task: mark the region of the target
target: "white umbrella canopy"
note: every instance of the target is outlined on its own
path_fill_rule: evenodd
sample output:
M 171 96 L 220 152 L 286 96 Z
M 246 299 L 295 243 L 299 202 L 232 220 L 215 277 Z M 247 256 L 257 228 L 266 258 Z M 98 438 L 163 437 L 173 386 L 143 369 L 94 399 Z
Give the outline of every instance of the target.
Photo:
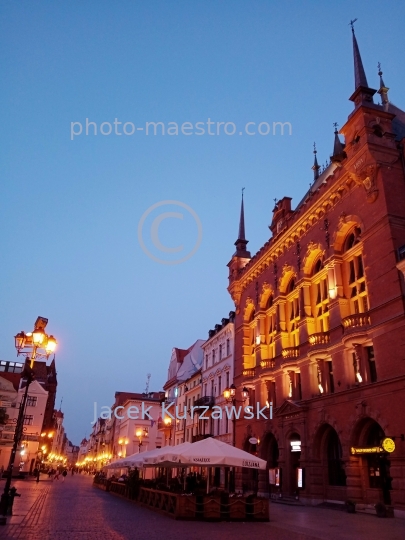
M 175 460 L 178 466 L 184 467 L 187 466 L 201 466 L 205 467 L 218 466 L 223 466 L 242 467 L 265 470 L 267 465 L 266 461 L 228 444 L 212 438 L 207 438 L 192 444 L 187 448 L 178 452 L 174 457 L 173 464 Z
M 144 464 L 146 466 L 168 466 L 172 464 L 176 465 L 178 458 L 179 454 L 184 450 L 192 445 L 190 442 L 185 442 L 175 446 L 166 446 L 159 449 L 160 451 L 152 456 L 149 456 L 145 459 Z
M 106 466 L 104 468 L 137 467 L 142 467 L 145 457 L 152 455 L 161 450 L 160 448 L 155 448 L 155 449 L 140 453 L 138 452 L 126 457 L 113 462 Z

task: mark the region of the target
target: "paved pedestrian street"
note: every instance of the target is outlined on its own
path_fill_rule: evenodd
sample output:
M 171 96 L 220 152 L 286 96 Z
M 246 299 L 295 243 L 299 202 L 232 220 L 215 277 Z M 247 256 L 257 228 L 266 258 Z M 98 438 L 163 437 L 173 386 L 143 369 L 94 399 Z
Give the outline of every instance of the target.
M 53 481 L 43 478 L 38 484 L 31 479 L 14 483 L 22 496 L 15 500 L 14 515 L 8 519 L 8 524 L 0 529 L 0 539 L 41 540 L 125 540 L 129 539 L 144 540 L 179 540 L 191 538 L 197 540 L 245 540 L 250 537 L 259 540 L 313 540 L 317 539 L 334 540 L 370 540 L 379 539 L 402 540 L 405 536 L 405 519 L 383 519 L 368 515 L 348 514 L 338 510 L 280 505 L 272 503 L 270 509 L 271 523 L 227 523 L 179 522 L 118 497 L 92 487 L 92 477 L 76 475 L 65 480 Z M 0 488 L 4 487 L 4 482 L 0 482 Z

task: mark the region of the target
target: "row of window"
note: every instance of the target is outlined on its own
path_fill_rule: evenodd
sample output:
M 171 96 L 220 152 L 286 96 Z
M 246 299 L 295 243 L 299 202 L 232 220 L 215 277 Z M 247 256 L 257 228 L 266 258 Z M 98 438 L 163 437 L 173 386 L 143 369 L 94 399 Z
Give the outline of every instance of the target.
M 359 384 L 363 382 L 369 383 L 373 383 L 377 382 L 377 373 L 374 349 L 372 346 L 357 346 L 355 350 L 352 354 L 353 366 L 353 375 L 352 384 Z M 333 370 L 333 363 L 332 359 L 319 359 L 317 362 L 317 379 L 319 394 L 329 393 L 335 393 L 335 382 Z M 298 401 L 302 400 L 301 372 L 290 371 L 288 374 L 288 397 L 294 401 Z M 273 403 L 273 407 L 277 407 L 277 402 L 276 385 L 275 381 L 271 381 L 268 388 L 268 401 Z M 341 382 L 336 382 L 340 386 Z
M 204 396 L 209 396 L 218 397 L 222 396 L 223 391 L 230 386 L 230 376 L 229 371 L 226 371 L 224 379 L 221 375 L 216 379 L 211 379 L 210 384 L 206 383 L 204 385 Z
M 211 356 L 211 366 L 213 366 L 216 362 L 220 362 L 223 358 L 227 357 L 231 354 L 230 345 L 230 339 L 227 339 L 225 344 L 220 344 L 218 348 L 218 356 L 216 353 L 217 353 L 217 349 L 213 349 L 210 354 L 212 355 L 206 354 L 205 357 L 205 367 L 207 370 L 210 365 L 209 361 Z
M 206 420 L 200 420 L 197 427 L 186 428 L 184 432 L 185 434 L 185 442 L 193 442 L 193 436 L 200 434 L 215 436 L 226 435 L 230 434 L 230 429 L 231 423 L 227 415 L 225 413 L 222 418 L 210 418 Z
M 288 332 L 288 343 L 283 343 L 283 347 L 298 347 L 300 343 L 299 336 L 299 327 L 300 321 L 304 316 L 300 302 L 300 290 L 296 288 L 296 281 L 292 277 L 287 287 L 287 295 L 285 303 L 281 304 L 278 313 L 273 305 L 273 297 L 270 296 L 267 303 L 268 311 L 265 321 L 265 334 L 268 347 L 268 358 L 275 358 L 275 341 L 278 330 Z M 367 295 L 367 291 L 362 254 L 356 254 L 343 263 L 343 287 L 345 296 L 349 299 L 350 314 L 355 314 L 367 312 L 369 308 Z M 329 309 L 330 299 L 336 297 L 336 287 L 328 282 L 328 277 L 325 270 L 309 287 L 310 305 L 305 308 L 310 310 L 314 323 L 315 334 L 329 331 Z M 255 366 L 255 345 L 262 343 L 258 323 L 255 319 L 255 311 L 253 310 L 250 316 L 250 337 L 252 361 Z M 317 275 L 322 269 L 322 265 L 315 264 Z M 302 302 L 309 301 L 305 297 Z

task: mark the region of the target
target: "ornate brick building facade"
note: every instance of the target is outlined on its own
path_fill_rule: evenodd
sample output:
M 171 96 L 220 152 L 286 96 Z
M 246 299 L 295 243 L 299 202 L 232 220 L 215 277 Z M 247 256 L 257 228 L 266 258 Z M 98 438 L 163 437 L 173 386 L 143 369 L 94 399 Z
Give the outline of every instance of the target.
M 270 239 L 253 258 L 247 250 L 242 199 L 241 218 L 236 250 L 229 264 L 229 291 L 236 306 L 234 379 L 239 397 L 242 387 L 249 387 L 249 403 L 273 403 L 273 420 L 238 420 L 236 424 L 236 446 L 260 454 L 281 477 L 270 485 L 267 473 L 258 477 L 259 491 L 295 496 L 298 491 L 297 474 L 302 469 L 304 478 L 298 495 L 309 502 L 353 500 L 366 503 L 385 502 L 405 512 L 405 443 L 401 437 L 405 430 L 404 414 L 405 388 L 405 263 L 405 113 L 391 103 L 380 71 L 380 104 L 374 103 L 376 91 L 368 86 L 355 36 L 353 31 L 355 89 L 351 99 L 355 108 L 340 131 L 344 138 L 343 144 L 336 129 L 330 165 L 321 173 L 315 154 L 313 186 L 293 211 L 288 196 L 277 202 L 273 210 Z M 391 453 L 382 452 L 355 454 L 357 448 L 380 447 L 383 437 L 394 438 L 396 449 Z M 248 443 L 252 436 L 260 440 L 257 447 Z M 240 479 L 246 483 L 253 480 L 249 477 Z

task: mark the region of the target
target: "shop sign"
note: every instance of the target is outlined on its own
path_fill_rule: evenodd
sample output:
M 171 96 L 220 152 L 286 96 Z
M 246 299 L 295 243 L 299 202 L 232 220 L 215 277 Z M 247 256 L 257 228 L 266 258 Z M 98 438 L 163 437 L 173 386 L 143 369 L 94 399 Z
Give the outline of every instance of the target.
M 382 447 L 378 446 L 375 446 L 371 447 L 351 447 L 351 453 L 352 455 L 371 454 L 376 454 L 381 453 L 384 451 Z
M 388 437 L 384 438 L 381 444 L 382 447 L 386 452 L 391 453 L 395 450 L 395 443 L 393 439 Z

